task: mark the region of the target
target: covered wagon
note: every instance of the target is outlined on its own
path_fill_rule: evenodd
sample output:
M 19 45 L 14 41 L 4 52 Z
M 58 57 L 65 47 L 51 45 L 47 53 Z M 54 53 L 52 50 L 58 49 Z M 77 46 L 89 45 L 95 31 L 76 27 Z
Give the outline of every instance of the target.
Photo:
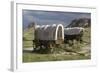
M 80 27 L 71 27 L 69 28 L 64 28 L 64 39 L 67 40 L 74 40 L 74 39 L 82 41 L 80 40 L 82 40 L 82 36 L 83 34 L 84 28 Z
M 59 44 L 63 43 L 64 39 L 64 28 L 62 24 L 54 24 L 52 25 L 36 25 L 35 30 L 35 38 L 37 42 L 38 40 L 38 43 L 41 47 L 41 45 L 46 46 L 51 46 L 55 44 Z

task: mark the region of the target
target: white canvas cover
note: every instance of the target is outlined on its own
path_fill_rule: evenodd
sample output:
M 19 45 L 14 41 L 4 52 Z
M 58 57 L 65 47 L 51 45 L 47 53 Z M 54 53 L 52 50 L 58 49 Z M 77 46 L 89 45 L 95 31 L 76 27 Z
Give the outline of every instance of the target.
M 36 26 L 36 39 L 41 40 L 57 40 L 58 31 L 60 27 L 61 30 L 59 32 L 61 32 L 61 36 L 63 36 L 60 38 L 64 39 L 64 28 L 62 24 L 57 24 L 59 25 L 56 24 L 52 24 L 54 25 L 46 25 L 38 26 L 40 25 Z
M 74 27 L 70 28 L 64 28 L 64 34 L 67 35 L 74 35 L 81 34 L 79 33 L 85 29 L 81 27 L 80 27 Z

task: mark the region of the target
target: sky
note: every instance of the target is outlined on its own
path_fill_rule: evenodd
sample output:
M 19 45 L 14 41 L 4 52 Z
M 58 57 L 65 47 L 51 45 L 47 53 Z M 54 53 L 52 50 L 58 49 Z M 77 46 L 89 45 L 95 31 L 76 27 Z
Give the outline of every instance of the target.
M 24 28 L 28 26 L 30 23 L 34 22 L 38 24 L 39 25 L 46 25 L 50 24 L 48 25 L 57 24 L 63 24 L 65 27 L 70 24 L 72 20 L 82 18 L 91 18 L 91 14 L 89 13 L 84 13 L 80 12 L 82 13 L 77 12 L 79 13 L 75 12 L 67 12 L 53 11 L 47 11 L 33 10 L 24 10 L 22 11 L 23 19 L 23 24 Z

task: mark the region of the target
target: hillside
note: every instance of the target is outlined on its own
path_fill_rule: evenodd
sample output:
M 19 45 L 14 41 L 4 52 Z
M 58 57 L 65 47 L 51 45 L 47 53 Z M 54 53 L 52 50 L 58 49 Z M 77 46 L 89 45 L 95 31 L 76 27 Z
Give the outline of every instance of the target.
M 34 32 L 34 28 L 32 27 L 30 28 L 26 29 L 28 30 L 23 31 L 23 48 L 32 47 L 33 45 L 32 39 L 33 41 L 34 39 L 34 34 L 33 36 Z
M 90 27 L 91 25 L 91 20 L 88 18 L 79 18 L 81 19 L 76 19 L 72 20 L 72 22 L 67 26 L 65 27 Z

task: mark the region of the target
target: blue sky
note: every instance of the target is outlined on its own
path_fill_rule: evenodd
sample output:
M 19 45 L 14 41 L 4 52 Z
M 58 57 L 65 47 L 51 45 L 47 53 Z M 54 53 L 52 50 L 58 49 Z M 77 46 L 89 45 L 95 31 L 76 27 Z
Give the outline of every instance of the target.
M 32 10 L 24 10 L 22 11 L 23 19 L 23 24 L 24 28 L 30 24 L 30 23 L 34 22 L 40 25 L 44 25 L 48 24 L 52 25 L 50 24 L 64 24 L 62 25 L 66 26 L 71 23 L 71 22 L 73 19 L 86 18 L 91 18 L 91 14 L 89 13 L 84 13 L 70 12 L 65 12 L 51 11 L 46 11 Z

